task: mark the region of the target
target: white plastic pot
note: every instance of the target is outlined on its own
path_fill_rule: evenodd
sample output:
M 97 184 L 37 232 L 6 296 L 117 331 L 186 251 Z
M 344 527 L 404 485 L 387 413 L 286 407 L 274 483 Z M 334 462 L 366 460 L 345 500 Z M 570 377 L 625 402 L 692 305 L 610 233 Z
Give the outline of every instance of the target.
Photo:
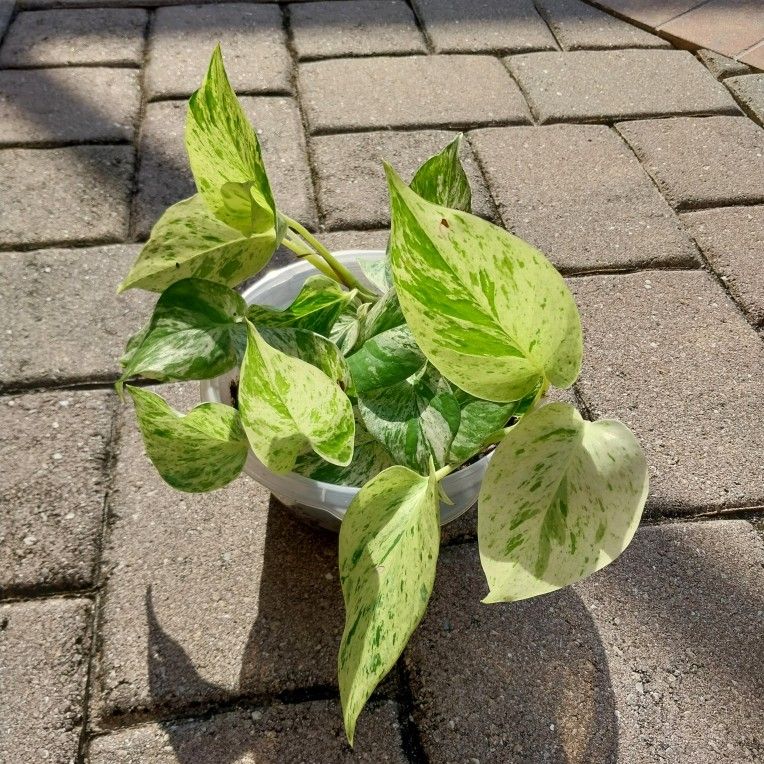
M 250 450 L 244 469 L 245 473 L 266 487 L 285 505 L 303 520 L 337 532 L 347 508 L 359 489 L 355 487 L 340 486 L 311 479 L 294 473 L 276 474 L 264 466 Z M 317 272 L 309 263 L 299 261 L 288 266 L 270 272 L 241 293 L 248 305 L 254 303 L 280 308 L 288 306 L 299 292 L 305 279 Z M 440 483 L 453 505 L 440 502 L 441 526 L 455 520 L 474 504 L 477 499 L 481 483 L 490 458 L 490 453 L 474 463 L 447 476 Z M 231 382 L 238 378 L 238 368 L 217 378 L 201 382 L 201 401 L 232 403 Z M 374 261 L 384 257 L 384 250 L 346 250 L 334 254 L 356 277 L 365 282 L 359 261 Z

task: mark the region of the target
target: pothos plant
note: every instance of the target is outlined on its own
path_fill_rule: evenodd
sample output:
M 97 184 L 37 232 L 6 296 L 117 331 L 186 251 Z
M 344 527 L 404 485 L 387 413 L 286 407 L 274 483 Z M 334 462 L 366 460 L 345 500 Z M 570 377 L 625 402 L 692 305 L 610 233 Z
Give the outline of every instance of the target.
M 438 483 L 447 475 L 495 445 L 478 498 L 478 542 L 488 586 L 487 604 L 541 595 L 583 578 L 613 561 L 630 542 L 640 519 L 648 488 L 646 460 L 632 433 L 618 421 L 586 422 L 570 404 L 541 404 L 548 387 L 569 388 L 579 375 L 583 337 L 577 307 L 562 277 L 538 250 L 502 229 L 470 214 L 471 189 L 459 159 L 459 138 L 421 166 L 409 185 L 386 163 L 392 222 L 387 257 L 368 267 L 362 283 L 303 226 L 276 206 L 258 143 L 228 81 L 218 47 L 202 85 L 189 100 L 185 140 L 198 194 L 167 209 L 119 289 L 141 288 L 160 294 L 150 322 L 128 342 L 118 388 L 135 375 L 162 381 L 208 379 L 239 368 L 237 406 L 203 402 L 184 416 L 149 389 L 128 385 L 149 457 L 163 478 L 177 490 L 197 492 L 221 488 L 239 475 L 250 449 L 268 469 L 359 488 L 343 520 L 339 537 L 339 567 L 346 614 L 337 665 L 346 734 L 352 744 L 356 720 L 371 693 L 397 660 L 424 613 L 432 590 L 439 548 L 439 503 L 448 500 Z M 280 244 L 316 267 L 292 303 L 283 309 L 247 304 L 234 288 L 262 270 Z

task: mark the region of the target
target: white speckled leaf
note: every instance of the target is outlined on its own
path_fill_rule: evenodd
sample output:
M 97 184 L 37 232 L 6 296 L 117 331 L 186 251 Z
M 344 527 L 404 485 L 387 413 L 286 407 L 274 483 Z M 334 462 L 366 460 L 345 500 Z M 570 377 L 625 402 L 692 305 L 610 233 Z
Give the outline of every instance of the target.
M 289 472 L 294 466 L 298 455 L 311 448 L 325 460 L 337 465 L 348 465 L 352 459 L 354 435 L 354 421 L 351 403 L 338 384 L 315 366 L 285 354 L 269 345 L 248 320 L 248 342 L 240 372 L 238 399 L 242 422 L 252 449 L 260 461 L 275 472 Z
M 538 250 L 502 229 L 472 215 L 427 202 L 410 190 L 388 165 L 387 170 L 391 202 L 391 261 L 397 294 L 407 322 L 424 354 L 449 380 L 476 397 L 502 402 L 521 399 L 546 380 L 563 389 L 571 385 L 579 373 L 582 351 L 581 327 L 577 309 L 563 278 Z
M 432 367 L 428 365 L 408 379 L 394 385 L 369 391 L 359 395 L 358 408 L 367 430 L 388 449 L 396 462 L 424 474 L 428 472 L 431 459 L 438 469 L 447 463 L 450 447 L 460 423 L 460 408 L 448 382 Z
M 277 242 L 273 231 L 247 237 L 216 219 L 206 207 L 201 197 L 195 195 L 168 208 L 153 229 L 149 240 L 143 248 L 127 277 L 119 286 L 119 292 L 132 288 L 142 288 L 150 291 L 161 292 L 175 282 L 189 278 L 199 278 L 233 286 L 256 274 L 267 264 L 276 248 Z
M 239 475 L 246 460 L 248 445 L 237 411 L 231 407 L 216 403 L 202 403 L 184 416 L 170 407 L 160 396 L 146 389 L 126 386 L 133 399 L 139 424 L 147 453 L 162 478 L 174 488 L 188 492 L 204 492 L 219 488 L 229 483 Z
M 159 298 L 150 322 L 132 348 L 128 342 L 128 356 L 122 379 L 138 374 L 148 378 L 167 381 L 174 380 L 207 379 L 223 374 L 237 364 L 246 344 L 246 330 L 242 323 L 246 310 L 246 304 L 239 294 L 223 285 L 201 279 L 186 279 L 169 287 Z
M 253 305 L 248 309 L 248 319 L 258 326 L 291 327 L 306 329 L 328 337 L 337 319 L 353 298 L 353 293 L 343 290 L 337 282 L 320 274 L 308 278 L 290 306 L 284 309 Z
M 374 689 L 394 665 L 425 612 L 433 586 L 440 539 L 438 493 L 434 476 L 423 477 L 402 466 L 393 466 L 381 473 L 362 488 L 349 506 L 341 527 L 339 541 L 339 567 L 346 612 L 345 625 L 338 658 L 339 683 L 346 733 L 352 745 L 357 718 Z
M 385 257 L 378 260 L 359 260 L 358 264 L 366 279 L 381 295 L 393 288 L 392 277 L 388 258 Z
M 461 133 L 440 152 L 427 160 L 416 172 L 410 184 L 410 188 L 421 197 L 430 202 L 443 206 L 467 212 L 471 212 L 471 191 L 469 181 L 459 158 L 462 137 Z
M 491 591 L 484 602 L 512 601 L 532 597 L 566 586 L 606 566 L 624 550 L 634 535 L 646 500 L 648 488 L 647 464 L 641 448 L 629 429 L 618 421 L 604 420 L 593 423 L 584 421 L 576 410 L 567 404 L 553 403 L 525 415 L 498 446 L 486 473 L 479 496 L 478 531 L 481 560 Z
M 201 86 L 190 98 L 187 113 L 185 139 L 191 167 L 198 190 L 212 213 L 220 220 L 246 235 L 254 233 L 276 235 L 277 219 L 276 209 L 256 134 L 246 117 L 227 78 L 219 44 L 212 55 L 206 76 Z

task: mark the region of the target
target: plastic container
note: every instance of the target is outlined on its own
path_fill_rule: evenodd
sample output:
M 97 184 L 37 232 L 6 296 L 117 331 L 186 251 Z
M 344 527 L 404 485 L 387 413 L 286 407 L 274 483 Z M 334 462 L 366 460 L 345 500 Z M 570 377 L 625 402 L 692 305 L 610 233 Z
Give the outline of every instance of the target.
M 244 469 L 245 473 L 266 487 L 286 506 L 304 521 L 338 532 L 346 509 L 359 489 L 326 483 L 292 473 L 277 475 L 264 466 L 250 450 Z M 288 306 L 296 296 L 306 278 L 317 272 L 310 264 L 300 261 L 286 267 L 272 271 L 241 293 L 246 302 L 281 308 Z M 490 458 L 490 453 L 476 462 L 445 477 L 440 484 L 453 504 L 440 503 L 441 525 L 451 522 L 463 514 L 477 499 L 481 483 Z M 227 374 L 201 383 L 201 401 L 221 402 L 230 405 L 232 401 L 230 383 L 238 377 L 238 370 L 233 370 Z M 346 250 L 334 254 L 356 277 L 365 281 L 358 262 L 379 260 L 385 253 L 380 250 Z

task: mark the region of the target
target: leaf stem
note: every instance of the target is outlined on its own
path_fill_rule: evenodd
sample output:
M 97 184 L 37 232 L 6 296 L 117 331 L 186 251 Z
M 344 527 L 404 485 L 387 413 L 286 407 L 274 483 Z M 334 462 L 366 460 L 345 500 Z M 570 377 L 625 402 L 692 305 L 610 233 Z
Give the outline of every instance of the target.
M 298 241 L 284 237 L 281 243 L 299 257 L 309 262 L 316 268 L 330 278 L 343 285 L 344 283 L 331 267 L 328 266 L 321 258 Z
M 455 470 L 460 464 L 456 465 L 447 465 L 441 468 L 434 473 L 435 480 L 439 482 L 446 476 Z
M 345 286 L 352 289 L 357 289 L 360 297 L 367 302 L 377 300 L 376 296 L 370 293 L 343 264 L 338 261 L 308 230 L 297 221 L 283 215 L 283 219 L 291 230 L 295 232 L 311 247 L 320 255 Z

